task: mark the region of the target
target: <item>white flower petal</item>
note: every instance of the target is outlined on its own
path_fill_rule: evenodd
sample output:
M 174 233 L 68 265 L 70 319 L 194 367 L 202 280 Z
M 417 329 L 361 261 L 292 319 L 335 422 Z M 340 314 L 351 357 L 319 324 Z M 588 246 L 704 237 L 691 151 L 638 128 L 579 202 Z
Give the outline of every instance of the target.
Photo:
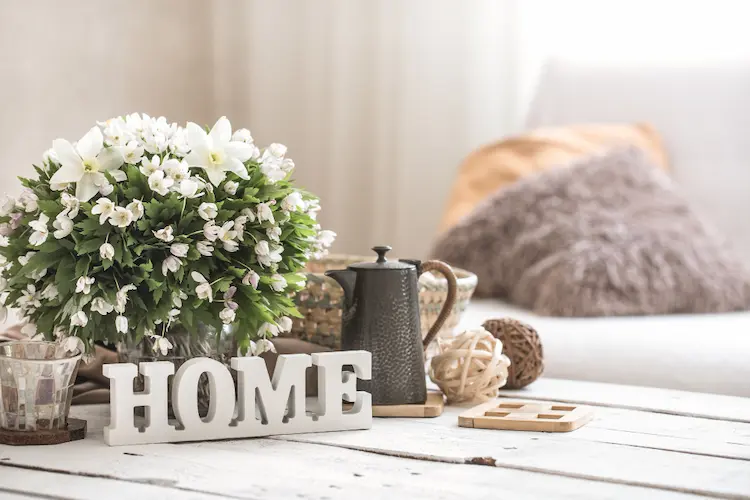
M 108 148 L 100 152 L 97 158 L 99 165 L 102 170 L 109 171 L 117 169 L 125 162 L 118 148 Z M 114 175 L 114 171 L 110 173 Z
M 85 160 L 91 160 L 95 159 L 102 149 L 103 145 L 103 136 L 101 131 L 98 126 L 94 126 L 77 142 L 76 149 L 80 156 Z
M 95 177 L 91 175 L 86 174 L 77 182 L 76 187 L 76 197 L 79 201 L 84 202 L 88 201 L 99 192 L 99 187 L 95 183 Z
M 230 141 L 224 148 L 226 153 L 230 156 L 236 158 L 243 163 L 251 158 L 255 149 L 249 144 L 243 142 L 235 141 Z
M 204 129 L 195 123 L 189 121 L 186 126 L 187 136 L 187 140 L 192 152 L 200 152 L 205 151 L 207 157 L 207 139 L 208 137 Z
M 247 169 L 241 161 L 235 158 L 229 158 L 227 162 L 224 164 L 225 168 L 239 176 L 241 178 L 246 180 L 250 178 Z
M 209 179 L 213 185 L 218 187 L 224 180 L 226 177 L 226 172 L 217 166 L 213 166 L 209 167 L 203 167 L 206 172 Z
M 76 182 L 84 175 L 84 168 L 82 160 L 69 142 L 63 139 L 58 139 L 53 142 L 53 146 L 55 153 L 60 159 L 61 168 L 57 170 L 50 180 L 51 183 L 57 184 L 62 183 Z
M 230 142 L 232 133 L 231 130 L 231 125 L 229 121 L 226 117 L 221 117 L 215 124 L 209 134 L 215 148 L 226 144 Z

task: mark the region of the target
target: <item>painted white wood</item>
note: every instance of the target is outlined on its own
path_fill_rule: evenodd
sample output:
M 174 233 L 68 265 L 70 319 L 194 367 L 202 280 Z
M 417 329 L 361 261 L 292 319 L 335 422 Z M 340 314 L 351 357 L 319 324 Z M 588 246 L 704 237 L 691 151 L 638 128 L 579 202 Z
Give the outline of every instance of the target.
M 89 477 L 74 474 L 60 473 L 0 466 L 0 497 L 4 500 L 11 498 L 53 498 L 85 500 L 101 500 L 105 498 L 113 498 L 112 493 L 116 491 L 119 498 L 175 500 L 216 500 L 216 495 L 210 492 L 183 490 L 175 488 L 170 480 L 155 480 L 151 482 L 130 482 L 107 478 Z
M 108 418 L 106 407 L 74 408 L 76 417 L 88 417 L 92 429 L 87 440 L 47 448 L 0 447 L 0 478 L 17 470 L 7 464 L 63 470 L 70 474 L 94 474 L 128 483 L 159 484 L 186 492 L 211 492 L 223 497 L 257 499 L 296 498 L 328 498 L 332 499 L 371 498 L 454 499 L 461 498 L 547 498 L 562 499 L 601 498 L 622 499 L 645 498 L 663 500 L 698 498 L 675 492 L 516 470 L 455 463 L 437 456 L 429 460 L 416 460 L 313 444 L 264 439 L 175 444 L 161 444 L 108 447 L 101 441 L 102 427 Z M 128 495 L 115 486 L 102 491 L 107 499 L 148 498 Z M 346 434 L 365 434 L 371 431 L 353 431 Z M 52 481 L 58 475 L 49 475 Z
M 644 387 L 629 386 L 603 383 L 542 378 L 522 390 L 501 390 L 499 395 L 515 398 L 539 399 L 584 404 L 634 409 L 671 414 L 750 423 L 750 398 Z
M 356 380 L 371 378 L 371 354 L 365 350 L 313 354 L 292 354 L 279 356 L 272 380 L 268 375 L 264 361 L 258 357 L 232 358 L 231 365 L 238 373 L 238 402 L 234 400 L 234 384 L 230 371 L 218 361 L 207 358 L 194 358 L 183 364 L 174 376 L 172 402 L 178 422 L 169 422 L 167 416 L 167 392 L 168 378 L 175 370 L 170 362 L 141 363 L 139 369 L 144 378 L 144 392 L 134 393 L 132 384 L 138 370 L 134 364 L 112 364 L 104 366 L 104 375 L 110 379 L 112 416 L 110 424 L 103 429 L 104 441 L 110 445 L 139 444 L 253 437 L 281 434 L 336 431 L 369 428 L 372 424 L 371 394 L 356 390 Z M 196 385 L 204 372 L 208 375 L 211 398 L 207 415 L 201 419 L 198 412 Z M 319 400 L 306 405 L 306 369 L 313 364 L 319 365 L 318 380 Z M 146 406 L 144 425 L 136 426 L 133 410 L 137 406 Z M 342 412 L 342 399 L 355 403 L 351 409 Z M 354 367 L 355 373 L 343 372 L 345 364 Z
M 716 498 L 750 498 L 750 424 L 618 408 L 596 407 L 596 420 L 579 430 L 564 434 L 550 434 L 458 428 L 456 418 L 464 407 L 447 407 L 442 417 L 427 419 L 375 419 L 371 430 L 321 434 L 303 434 L 265 439 L 107 447 L 101 436 L 109 417 L 107 406 L 73 407 L 72 415 L 89 421 L 89 435 L 86 440 L 52 447 L 0 447 L 0 486 L 10 464 L 61 470 L 71 474 L 92 474 L 129 482 L 169 481 L 182 491 L 211 492 L 235 498 L 274 498 L 295 496 L 340 498 L 351 497 L 352 491 L 365 498 L 405 497 L 422 498 L 489 498 L 501 494 L 513 498 L 692 498 L 686 492 Z M 692 395 L 692 402 L 710 401 L 712 396 Z M 466 462 L 493 463 L 497 467 L 480 467 Z M 560 384 L 572 392 L 577 381 Z M 112 498 L 126 498 L 113 490 Z

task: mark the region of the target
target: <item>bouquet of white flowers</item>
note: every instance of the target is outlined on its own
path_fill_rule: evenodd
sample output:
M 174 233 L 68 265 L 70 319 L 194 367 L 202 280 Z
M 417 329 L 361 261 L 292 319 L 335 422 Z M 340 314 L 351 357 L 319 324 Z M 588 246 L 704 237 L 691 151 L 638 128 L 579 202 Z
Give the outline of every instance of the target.
M 316 197 L 294 188 L 289 179 L 294 165 L 282 144 L 272 144 L 261 152 L 246 128 L 232 132 L 229 120 L 220 118 L 209 132 L 192 122 L 184 128 L 160 118 L 134 114 L 97 124 L 76 143 L 56 139 L 36 171 L 39 179 L 20 179 L 25 188 L 18 199 L 6 199 L 0 208 L 0 300 L 5 307 L 17 308 L 29 323 L 25 331 L 77 344 L 79 338 L 89 350 L 95 341 L 139 340 L 149 336 L 154 349 L 164 355 L 173 346 L 164 335 L 177 325 L 189 332 L 204 324 L 219 329 L 230 324 L 241 354 L 257 354 L 271 348 L 270 338 L 291 328 L 291 317 L 298 314 L 289 294 L 304 287 L 304 277 L 298 273 L 309 259 L 324 253 L 336 234 L 321 230 L 315 219 L 320 206 Z

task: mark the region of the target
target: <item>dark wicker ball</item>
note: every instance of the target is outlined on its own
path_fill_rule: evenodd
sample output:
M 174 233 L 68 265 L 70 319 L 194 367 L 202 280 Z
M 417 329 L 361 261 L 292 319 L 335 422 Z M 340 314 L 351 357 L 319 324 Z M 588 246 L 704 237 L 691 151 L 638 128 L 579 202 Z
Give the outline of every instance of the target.
M 503 344 L 503 353 L 511 360 L 507 382 L 504 388 L 511 389 L 520 389 L 531 383 L 541 376 L 544 369 L 542 344 L 537 332 L 527 324 L 510 318 L 488 320 L 482 326 Z

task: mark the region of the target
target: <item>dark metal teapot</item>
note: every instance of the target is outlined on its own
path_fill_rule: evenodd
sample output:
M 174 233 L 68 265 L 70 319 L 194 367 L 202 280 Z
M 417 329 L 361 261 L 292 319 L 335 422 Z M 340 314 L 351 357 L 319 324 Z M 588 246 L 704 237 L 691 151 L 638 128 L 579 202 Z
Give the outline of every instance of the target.
M 360 381 L 360 388 L 371 393 L 373 405 L 424 404 L 427 398 L 424 351 L 437 334 L 450 313 L 456 298 L 456 278 L 450 267 L 442 262 L 409 260 L 387 261 L 385 254 L 392 248 L 388 246 L 377 246 L 372 249 L 378 254 L 377 261 L 353 264 L 344 270 L 333 270 L 325 273 L 340 284 L 344 291 L 341 341 L 343 350 L 366 350 L 372 353 L 372 377 L 370 381 Z M 427 271 L 436 271 L 446 276 L 449 285 L 448 296 L 437 319 L 423 341 L 420 324 L 418 276 Z

